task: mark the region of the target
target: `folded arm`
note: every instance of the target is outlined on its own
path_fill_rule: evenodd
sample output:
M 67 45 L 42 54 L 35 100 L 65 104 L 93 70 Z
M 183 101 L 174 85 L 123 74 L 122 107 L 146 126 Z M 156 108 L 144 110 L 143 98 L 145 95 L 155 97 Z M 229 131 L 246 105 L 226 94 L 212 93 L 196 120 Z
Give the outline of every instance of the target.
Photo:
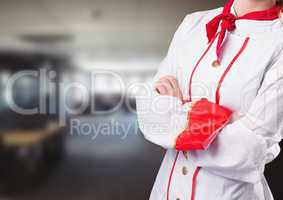
M 249 182 L 256 182 L 260 180 L 265 164 L 273 160 L 278 154 L 280 149 L 278 145 L 282 138 L 283 106 L 283 56 L 267 71 L 261 87 L 258 94 L 245 116 L 238 120 L 226 126 L 221 132 L 214 142 L 207 151 L 192 151 L 189 158 L 196 166 L 200 166 L 205 168 L 216 174 L 238 180 Z

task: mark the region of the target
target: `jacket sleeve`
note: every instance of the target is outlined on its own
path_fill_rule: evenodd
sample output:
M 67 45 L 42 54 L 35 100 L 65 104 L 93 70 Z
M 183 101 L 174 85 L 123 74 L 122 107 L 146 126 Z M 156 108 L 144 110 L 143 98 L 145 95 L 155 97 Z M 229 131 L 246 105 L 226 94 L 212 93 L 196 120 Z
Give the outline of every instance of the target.
M 211 172 L 221 176 L 241 181 L 254 183 L 260 180 L 265 164 L 273 160 L 278 154 L 280 150 L 279 145 L 278 145 L 282 138 L 283 106 L 283 57 L 282 55 L 265 74 L 263 81 L 256 97 L 251 106 L 244 117 L 226 126 L 212 144 L 207 151 L 194 151 L 190 152 L 189 159 L 197 166 L 205 168 Z
M 165 148 L 174 148 L 176 138 L 179 133 L 184 130 L 187 122 L 188 105 L 182 105 L 182 102 L 178 99 L 174 97 L 166 96 L 162 96 L 157 93 L 154 88 L 154 83 L 162 77 L 166 75 L 171 75 L 177 77 L 178 66 L 176 64 L 176 55 L 178 48 L 182 42 L 183 35 L 187 30 L 189 26 L 189 21 L 191 21 L 191 17 L 189 14 L 184 20 L 177 30 L 171 43 L 167 55 L 160 65 L 157 73 L 151 83 L 145 84 L 143 86 L 143 92 L 139 93 L 136 98 L 137 112 L 139 127 L 143 134 L 146 139 L 153 143 L 161 146 Z

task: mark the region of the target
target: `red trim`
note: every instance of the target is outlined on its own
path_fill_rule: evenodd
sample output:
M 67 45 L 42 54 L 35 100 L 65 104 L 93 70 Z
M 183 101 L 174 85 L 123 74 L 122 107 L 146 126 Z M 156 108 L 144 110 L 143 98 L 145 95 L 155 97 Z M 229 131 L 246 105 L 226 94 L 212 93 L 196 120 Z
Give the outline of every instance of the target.
M 220 100 L 220 89 L 225 78 L 228 73 L 232 67 L 233 65 L 243 52 L 246 48 L 248 44 L 250 38 L 246 38 L 240 50 L 239 51 L 230 63 L 224 72 L 219 81 L 215 96 L 216 100 L 216 103 L 219 104 Z M 189 100 L 183 100 L 183 105 L 187 102 L 191 102 L 192 100 L 192 96 L 191 94 L 192 90 L 191 85 L 192 87 L 192 80 L 196 70 L 200 63 L 206 55 L 210 49 L 215 40 L 219 34 L 217 34 L 210 43 L 209 45 L 198 61 L 193 70 L 190 77 L 189 86 L 189 91 L 188 96 L 189 94 Z M 201 167 L 197 167 L 193 175 L 192 181 L 191 200 L 194 200 L 197 181 L 197 177 L 201 169 Z M 167 200 L 169 200 L 169 196 L 171 183 L 175 167 L 178 159 L 179 153 L 179 151 L 178 151 L 175 158 L 170 174 L 169 179 L 167 190 Z
M 225 78 L 228 73 L 232 67 L 235 62 L 243 52 L 247 46 L 248 43 L 250 38 L 246 38 L 244 42 L 244 43 L 239 51 L 233 59 L 228 66 L 220 79 L 220 80 L 217 87 L 215 98 L 217 99 L 215 101 L 218 105 L 220 102 L 220 89 Z
M 176 164 L 179 154 L 179 150 L 176 155 L 175 159 L 173 163 L 172 169 L 170 173 L 168 184 L 167 189 L 167 200 L 169 200 L 169 196 L 171 183 L 173 175 L 173 174 Z
M 201 168 L 202 167 L 197 167 L 197 168 L 194 173 L 193 176 L 192 187 L 191 196 L 191 200 L 194 200 L 195 194 L 196 185 L 197 177 Z
M 239 51 L 233 59 L 228 66 L 220 79 L 216 92 L 216 103 L 219 104 L 220 100 L 220 89 L 225 78 L 228 73 L 237 59 L 238 59 L 245 49 L 246 48 L 250 38 L 246 38 L 244 42 L 244 43 Z M 192 183 L 192 185 L 191 200 L 194 200 L 195 194 L 196 185 L 197 177 L 201 168 L 202 167 L 197 167 L 197 168 L 194 173 Z M 191 84 L 189 87 L 191 88 Z
M 200 63 L 206 55 L 210 49 L 213 44 L 215 40 L 219 34 L 216 34 L 215 37 L 214 37 L 205 51 L 202 55 L 200 59 L 199 59 L 197 63 L 194 67 L 192 72 L 190 76 L 189 83 L 189 90 L 188 94 L 189 100 L 185 100 L 184 102 L 191 102 L 192 100 L 192 94 L 191 96 L 192 91 L 191 87 L 192 83 L 192 80 L 196 70 L 198 67 Z

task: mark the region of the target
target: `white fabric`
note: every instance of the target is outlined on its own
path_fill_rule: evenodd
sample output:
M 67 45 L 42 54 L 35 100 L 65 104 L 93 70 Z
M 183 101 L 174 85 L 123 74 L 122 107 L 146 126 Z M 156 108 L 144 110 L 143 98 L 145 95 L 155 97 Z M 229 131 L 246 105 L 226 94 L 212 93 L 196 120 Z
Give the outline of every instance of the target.
M 201 62 L 194 76 L 192 87 L 192 95 L 194 100 L 205 97 L 212 101 L 215 101 L 215 90 L 219 80 L 224 71 L 234 57 L 242 47 L 246 37 L 250 37 L 250 41 L 227 75 L 222 85 L 220 92 L 221 99 L 220 104 L 244 115 L 244 117 L 227 125 L 207 151 L 195 151 L 189 152 L 188 160 L 181 152 L 177 161 L 172 180 L 169 197 L 173 200 L 178 198 L 182 200 L 190 200 L 193 173 L 197 166 L 202 167 L 197 180 L 195 200 L 272 200 L 273 198 L 263 174 L 265 164 L 272 161 L 279 153 L 280 149 L 278 144 L 282 138 L 283 102 L 283 30 L 281 20 L 269 21 L 257 21 L 243 20 L 237 22 L 237 28 L 234 32 L 228 33 L 224 45 L 224 52 L 220 68 L 213 68 L 211 64 L 216 58 L 216 42 Z M 168 150 L 161 167 L 151 194 L 151 200 L 161 200 L 166 199 L 168 181 L 176 153 L 174 146 L 176 138 L 185 127 L 187 122 L 188 105 L 183 106 L 179 100 L 173 97 L 161 97 L 155 93 L 153 87 L 149 86 L 148 92 L 137 97 L 137 108 L 139 124 L 144 136 L 150 141 L 167 149 Z M 205 25 L 208 21 L 221 12 L 221 8 L 209 11 L 195 13 L 187 16 L 175 34 L 167 55 L 160 67 L 153 83 L 165 75 L 174 75 L 178 80 L 183 94 L 187 98 L 189 77 L 195 64 L 207 47 L 207 41 L 205 29 Z M 188 175 L 182 175 L 182 167 L 188 168 Z

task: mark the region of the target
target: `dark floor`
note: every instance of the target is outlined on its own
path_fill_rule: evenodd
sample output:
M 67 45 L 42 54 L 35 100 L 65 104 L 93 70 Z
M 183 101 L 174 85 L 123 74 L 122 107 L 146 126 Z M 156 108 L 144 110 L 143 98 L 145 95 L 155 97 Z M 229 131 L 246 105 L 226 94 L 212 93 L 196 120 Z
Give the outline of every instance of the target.
M 129 199 L 142 200 L 148 199 L 149 194 L 161 161 L 163 156 L 163 150 L 150 144 L 144 140 L 140 133 L 136 133 L 136 118 L 132 114 L 120 112 L 110 116 L 96 117 L 89 117 L 79 118 L 81 124 L 86 123 L 96 127 L 91 133 L 87 129 L 84 134 L 77 132 L 70 132 L 67 141 L 67 150 L 65 158 L 57 167 L 53 169 L 47 177 L 37 186 L 33 190 L 9 199 L 26 200 L 60 200 L 64 199 L 73 200 L 125 200 Z M 116 119 L 119 125 L 116 130 L 110 130 L 106 128 L 113 123 L 113 119 Z M 124 130 L 129 130 L 127 137 Z M 125 126 L 123 130 L 121 125 Z

